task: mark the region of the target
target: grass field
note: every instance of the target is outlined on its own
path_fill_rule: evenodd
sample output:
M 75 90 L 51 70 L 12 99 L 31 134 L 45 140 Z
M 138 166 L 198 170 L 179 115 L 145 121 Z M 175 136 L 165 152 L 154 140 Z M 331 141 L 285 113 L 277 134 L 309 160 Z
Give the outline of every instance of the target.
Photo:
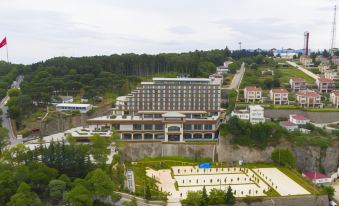
M 281 67 L 277 69 L 281 76 L 279 79 L 280 81 L 284 83 L 288 83 L 290 78 L 294 77 L 298 77 L 302 78 L 306 80 L 308 84 L 314 84 L 315 82 L 315 80 L 311 77 L 307 75 L 301 71 L 292 67 Z

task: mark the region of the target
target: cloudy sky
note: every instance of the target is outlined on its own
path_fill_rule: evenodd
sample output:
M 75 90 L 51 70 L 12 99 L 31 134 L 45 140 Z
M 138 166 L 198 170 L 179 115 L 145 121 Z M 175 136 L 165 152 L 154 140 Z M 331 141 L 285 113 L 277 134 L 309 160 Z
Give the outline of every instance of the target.
M 243 48 L 303 48 L 303 34 L 307 29 L 310 33 L 310 49 L 317 49 L 328 48 L 330 43 L 331 22 L 333 17 L 333 7 L 339 0 L 179 0 L 21 0 L 0 0 L 1 5 L 0 20 L 0 38 L 7 36 L 10 62 L 21 63 L 31 63 L 57 56 L 76 56 L 107 55 L 115 53 L 125 53 L 130 52 L 141 53 L 179 52 L 200 49 L 204 50 L 228 47 L 232 49 L 238 49 L 238 41 L 242 42 Z M 0 52 L 0 59 L 5 59 L 7 50 L 3 48 Z

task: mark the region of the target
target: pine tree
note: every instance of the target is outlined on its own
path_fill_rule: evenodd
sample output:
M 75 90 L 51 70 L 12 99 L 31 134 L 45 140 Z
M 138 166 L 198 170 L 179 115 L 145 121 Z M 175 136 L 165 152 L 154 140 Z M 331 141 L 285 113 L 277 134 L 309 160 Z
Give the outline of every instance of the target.
M 225 195 L 225 204 L 228 205 L 234 205 L 235 203 L 235 199 L 234 195 L 232 191 L 232 188 L 229 186 L 227 191 Z
M 203 206 L 208 206 L 208 197 L 207 192 L 205 187 L 204 185 L 202 192 L 202 196 L 200 205 Z

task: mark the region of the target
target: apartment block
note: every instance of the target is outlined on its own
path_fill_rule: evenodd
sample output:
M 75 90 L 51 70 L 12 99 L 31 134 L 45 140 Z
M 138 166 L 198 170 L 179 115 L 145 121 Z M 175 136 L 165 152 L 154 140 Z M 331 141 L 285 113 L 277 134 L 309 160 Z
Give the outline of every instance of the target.
M 252 102 L 261 101 L 262 99 L 262 89 L 255 86 L 246 86 L 244 89 L 244 97 L 246 102 Z
M 304 91 L 300 91 L 297 93 L 296 94 L 296 99 L 298 104 L 303 107 L 322 107 L 321 98 L 321 94 L 320 96 L 317 92 L 310 90 L 306 90 Z
M 318 85 L 318 90 L 321 92 L 326 92 L 326 93 L 336 89 L 334 88 L 336 88 L 334 80 L 322 77 L 321 77 L 316 80 L 317 87 Z
M 332 104 L 334 107 L 339 108 L 339 91 L 333 91 L 330 95 L 330 100 Z
M 306 90 L 307 86 L 307 84 L 306 80 L 303 79 L 298 77 L 294 77 L 292 78 L 291 78 L 289 82 L 290 84 L 290 86 L 293 92 L 304 90 Z
M 279 88 L 281 89 L 271 89 L 270 92 L 270 99 L 272 100 L 273 104 L 287 104 L 289 103 L 288 96 L 288 91 L 285 89 Z

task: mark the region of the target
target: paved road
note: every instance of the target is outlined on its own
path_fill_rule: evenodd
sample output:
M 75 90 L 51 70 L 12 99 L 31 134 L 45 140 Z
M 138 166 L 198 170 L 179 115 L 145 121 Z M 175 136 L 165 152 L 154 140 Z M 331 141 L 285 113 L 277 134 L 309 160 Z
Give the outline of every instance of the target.
M 236 74 L 234 76 L 230 85 L 227 89 L 233 89 L 238 90 L 242 79 L 244 75 L 245 71 L 245 65 L 246 64 L 242 63 L 240 70 L 238 70 Z
M 287 61 L 287 63 L 294 67 L 303 72 L 307 75 L 311 77 L 316 80 L 319 78 L 319 75 L 317 75 L 310 71 L 295 63 L 296 62 Z
M 7 112 L 8 108 L 6 105 L 9 99 L 9 96 L 6 96 L 0 103 L 0 108 L 1 108 L 3 112 L 2 119 L 2 126 L 8 130 L 9 131 L 8 133 L 10 140 L 11 145 L 14 145 L 22 141 L 18 140 L 17 140 L 15 135 L 14 135 L 11 123 L 11 121 Z M 16 80 L 16 81 L 13 82 L 11 88 L 20 88 L 20 85 L 23 80 L 24 77 L 22 76 L 18 76 Z

